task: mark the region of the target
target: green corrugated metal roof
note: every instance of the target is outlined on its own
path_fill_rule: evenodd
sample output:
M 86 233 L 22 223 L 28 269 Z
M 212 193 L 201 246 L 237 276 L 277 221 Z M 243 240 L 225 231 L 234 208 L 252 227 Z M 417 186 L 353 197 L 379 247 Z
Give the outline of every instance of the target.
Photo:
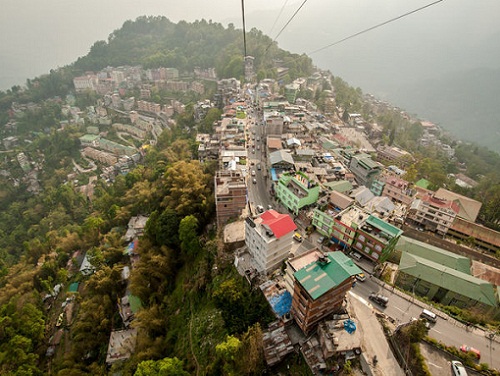
M 349 258 L 341 252 L 329 252 L 327 255 L 329 262 L 323 263 L 316 261 L 301 269 L 294 273 L 294 277 L 298 281 L 314 300 L 318 298 L 328 291 L 344 282 L 347 279 L 357 274 L 362 273 L 362 270 Z
M 498 306 L 494 286 L 488 282 L 429 260 L 404 251 L 400 261 L 399 269 L 403 272 L 458 294 L 491 306 Z
M 79 282 L 73 282 L 75 283 L 71 283 L 68 289 L 68 292 L 78 292 Z
M 422 178 L 423 179 L 421 179 L 415 183 L 416 186 L 427 189 L 427 188 L 430 184 L 431 183 L 427 180 Z
M 353 186 L 352 185 L 349 181 L 343 180 L 341 181 L 335 181 L 324 183 L 323 185 L 331 190 L 343 193 L 352 190 Z
M 78 138 L 83 142 L 91 142 L 95 140 L 100 138 L 100 136 L 99 135 L 91 134 L 86 134 Z
M 367 223 L 372 226 L 377 228 L 391 236 L 394 237 L 400 236 L 403 232 L 402 230 L 388 223 L 377 217 L 370 215 L 366 221 L 366 223 Z
M 471 262 L 469 258 L 453 253 L 449 252 L 437 247 L 403 236 L 399 240 L 396 246 L 396 249 L 402 252 L 407 252 L 426 259 L 431 260 L 441 265 L 469 275 L 471 274 Z

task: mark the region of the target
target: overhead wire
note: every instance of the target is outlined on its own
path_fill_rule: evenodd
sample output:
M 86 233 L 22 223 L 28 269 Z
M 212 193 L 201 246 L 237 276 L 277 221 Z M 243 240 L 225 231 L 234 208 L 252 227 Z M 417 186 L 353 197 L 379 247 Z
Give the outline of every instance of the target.
M 444 1 L 445 0 L 437 0 L 433 2 L 408 12 L 396 17 L 390 19 L 386 21 L 373 26 L 351 35 L 335 42 L 327 45 L 311 52 L 307 53 L 308 56 L 339 44 L 363 34 L 378 28 L 395 21 L 415 13 L 427 8 Z
M 273 24 L 270 30 L 269 30 L 268 34 L 271 34 L 274 29 L 275 26 L 277 22 L 281 16 L 285 7 L 288 2 L 288 0 L 285 0 L 285 1 L 282 7 Z
M 282 33 L 290 23 L 305 4 L 308 0 L 304 0 L 297 10 L 294 13 L 282 28 L 278 33 L 271 43 L 270 43 L 266 49 L 266 52 L 270 47 L 277 39 Z

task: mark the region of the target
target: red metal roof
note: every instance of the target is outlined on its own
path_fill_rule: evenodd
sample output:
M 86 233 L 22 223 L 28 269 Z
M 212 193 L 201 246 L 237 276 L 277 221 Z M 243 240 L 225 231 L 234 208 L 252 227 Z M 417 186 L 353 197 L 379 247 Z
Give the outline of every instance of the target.
M 267 225 L 278 239 L 284 235 L 285 235 L 298 229 L 289 214 L 281 214 L 273 210 L 268 210 L 261 215 L 262 222 L 260 223 L 263 225 Z

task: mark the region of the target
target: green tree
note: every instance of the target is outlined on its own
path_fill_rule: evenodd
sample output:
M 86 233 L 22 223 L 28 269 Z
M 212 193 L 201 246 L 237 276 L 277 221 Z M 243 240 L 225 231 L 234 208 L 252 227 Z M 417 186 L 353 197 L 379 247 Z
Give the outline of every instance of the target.
M 175 357 L 173 358 L 166 358 L 156 361 L 150 360 L 139 363 L 136 371 L 133 376 L 189 376 L 189 373 L 183 369 L 183 362 Z
M 179 238 L 182 252 L 188 255 L 192 256 L 197 254 L 200 249 L 198 236 L 197 233 L 198 225 L 198 221 L 196 217 L 191 215 L 182 219 L 179 226 Z

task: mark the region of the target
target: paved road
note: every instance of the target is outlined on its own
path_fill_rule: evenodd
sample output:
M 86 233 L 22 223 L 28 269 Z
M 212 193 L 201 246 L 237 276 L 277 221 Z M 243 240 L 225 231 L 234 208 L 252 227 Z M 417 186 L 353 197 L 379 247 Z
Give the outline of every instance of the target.
M 462 324 L 440 312 L 434 309 L 430 309 L 440 316 L 435 324 L 430 327 L 429 336 L 448 345 L 459 347 L 464 343 L 480 350 L 482 355 L 481 360 L 482 363 L 487 363 L 491 368 L 500 369 L 500 344 L 497 340 L 487 338 L 482 330 L 474 328 L 468 329 Z M 387 288 L 379 281 L 374 278 L 369 278 L 364 282 L 357 282 L 353 290 L 354 293 L 368 300 L 368 297 L 371 292 L 381 293 L 389 298 L 389 303 L 386 309 L 373 303 L 373 307 L 383 312 L 389 317 L 395 320 L 396 324 L 408 322 L 413 317 L 418 318 L 425 305 L 418 300 L 397 290 L 393 291 L 392 288 Z

